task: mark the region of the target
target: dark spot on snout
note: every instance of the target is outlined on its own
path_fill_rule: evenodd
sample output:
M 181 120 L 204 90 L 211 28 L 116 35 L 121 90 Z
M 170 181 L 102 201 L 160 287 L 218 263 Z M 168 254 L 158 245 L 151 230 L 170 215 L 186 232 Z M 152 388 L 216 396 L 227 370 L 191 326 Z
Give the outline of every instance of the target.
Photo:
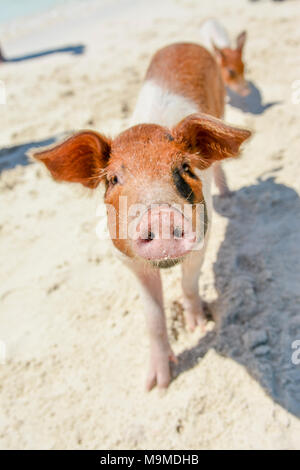
M 166 134 L 166 136 L 167 140 L 171 142 L 172 141 L 174 141 L 174 137 L 172 135 L 168 134 Z
M 177 168 L 175 168 L 172 173 L 173 179 L 175 185 L 177 190 L 182 197 L 186 199 L 189 203 L 193 204 L 195 199 L 195 197 L 192 189 L 188 183 L 186 181 L 181 174 L 180 170 Z

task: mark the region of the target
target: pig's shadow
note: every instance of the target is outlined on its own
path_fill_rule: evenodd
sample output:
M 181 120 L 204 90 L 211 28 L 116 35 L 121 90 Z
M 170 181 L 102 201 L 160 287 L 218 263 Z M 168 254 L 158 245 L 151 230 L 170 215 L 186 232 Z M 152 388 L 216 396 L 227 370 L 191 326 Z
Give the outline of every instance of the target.
M 300 339 L 300 200 L 298 194 L 292 189 L 282 184 L 278 184 L 271 178 L 264 181 L 260 180 L 254 185 L 240 189 L 230 198 L 214 198 L 215 210 L 224 217 L 228 217 L 228 226 L 214 266 L 215 282 L 219 296 L 217 301 L 210 307 L 217 325 L 214 331 L 210 332 L 192 349 L 183 351 L 179 357 L 179 362 L 174 371 L 175 377 L 182 372 L 195 366 L 211 347 L 221 354 L 231 358 L 244 366 L 252 376 L 256 379 L 275 401 L 297 416 L 300 416 L 300 365 L 293 364 L 292 356 L 294 352 L 292 345 L 295 340 Z
M 26 54 L 9 58 L 2 56 L 2 63 L 10 63 L 21 62 L 38 58 L 50 55 L 64 53 L 68 53 L 72 55 L 82 55 L 85 50 L 85 46 L 81 44 L 73 45 L 56 48 L 54 48 Z
M 262 96 L 260 91 L 253 82 L 248 82 L 248 86 L 250 90 L 249 96 L 242 97 L 233 91 L 227 88 L 227 95 L 228 99 L 227 104 L 233 107 L 240 109 L 241 111 L 249 113 L 254 115 L 258 115 L 263 114 L 266 110 L 275 105 L 281 102 L 276 101 L 264 104 L 262 102 Z

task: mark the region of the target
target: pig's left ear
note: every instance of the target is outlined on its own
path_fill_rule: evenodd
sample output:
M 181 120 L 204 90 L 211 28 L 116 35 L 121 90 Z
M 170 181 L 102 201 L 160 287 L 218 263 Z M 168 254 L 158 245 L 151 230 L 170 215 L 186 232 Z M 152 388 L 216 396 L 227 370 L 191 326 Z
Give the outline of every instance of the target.
M 236 48 L 240 51 L 242 51 L 243 47 L 244 47 L 247 36 L 247 35 L 246 31 L 242 31 L 237 37 L 236 42 Z
M 173 130 L 173 134 L 177 142 L 184 146 L 189 153 L 194 154 L 197 162 L 197 166 L 201 169 L 206 169 L 215 161 L 237 156 L 239 152 L 241 144 L 252 135 L 250 131 L 230 126 L 226 124 L 221 120 L 205 114 L 200 113 L 191 115 L 182 120 Z
M 54 179 L 60 181 L 77 182 L 89 188 L 94 188 L 98 185 L 102 178 L 103 170 L 107 164 L 109 157 L 111 145 L 111 140 L 93 131 L 83 131 L 72 136 L 65 141 L 57 145 L 42 149 L 31 149 L 28 153 L 29 157 L 36 159 L 44 163 L 52 175 Z

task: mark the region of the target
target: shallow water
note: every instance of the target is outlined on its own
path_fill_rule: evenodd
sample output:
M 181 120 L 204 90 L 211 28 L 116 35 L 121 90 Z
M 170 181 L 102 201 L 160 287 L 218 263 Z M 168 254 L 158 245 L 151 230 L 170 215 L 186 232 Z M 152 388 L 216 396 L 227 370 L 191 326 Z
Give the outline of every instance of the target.
M 4 23 L 23 17 L 29 16 L 33 14 L 41 13 L 46 11 L 57 5 L 62 5 L 73 2 L 78 0 L 19 0 L 0 0 L 0 23 Z

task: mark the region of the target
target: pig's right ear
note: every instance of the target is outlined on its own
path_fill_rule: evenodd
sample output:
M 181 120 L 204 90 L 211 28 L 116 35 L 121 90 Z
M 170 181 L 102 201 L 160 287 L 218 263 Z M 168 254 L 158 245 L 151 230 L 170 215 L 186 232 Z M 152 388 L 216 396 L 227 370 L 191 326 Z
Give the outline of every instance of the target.
M 89 188 L 96 188 L 104 175 L 104 170 L 109 160 L 111 145 L 111 140 L 93 131 L 83 131 L 72 136 L 65 141 L 57 145 L 42 149 L 31 149 L 28 153 L 29 157 L 36 159 L 44 163 L 52 175 L 54 179 L 59 181 L 78 182 Z

